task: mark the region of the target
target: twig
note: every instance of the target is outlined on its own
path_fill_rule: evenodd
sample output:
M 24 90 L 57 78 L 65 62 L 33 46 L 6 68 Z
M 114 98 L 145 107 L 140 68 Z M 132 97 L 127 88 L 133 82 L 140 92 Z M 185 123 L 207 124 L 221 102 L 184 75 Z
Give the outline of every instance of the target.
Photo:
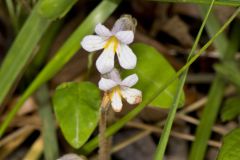
M 108 160 L 109 158 L 108 147 L 107 143 L 107 139 L 105 135 L 106 128 L 107 124 L 107 111 L 109 107 L 109 98 L 107 94 L 104 94 L 104 95 L 101 105 L 100 109 L 100 113 L 99 130 L 99 160 Z
M 150 125 L 137 122 L 132 122 L 132 121 L 127 124 L 127 125 L 133 127 L 141 129 L 144 129 L 149 131 L 158 133 L 162 133 L 162 129 L 153 125 Z M 177 138 L 184 139 L 190 141 L 194 141 L 195 139 L 196 138 L 192 135 L 182 133 L 174 131 L 173 132 L 172 130 L 170 135 Z M 210 146 L 219 148 L 221 147 L 221 143 L 217 141 L 211 140 L 209 140 L 208 143 Z
M 187 115 L 181 114 L 177 114 L 176 117 L 180 119 L 190 123 L 193 124 L 198 125 L 200 123 L 199 120 L 193 117 Z M 215 126 L 217 125 L 213 126 L 212 130 L 215 131 L 215 132 L 221 134 L 219 135 L 224 135 L 229 132 L 228 130 L 221 126 Z
M 0 142 L 0 148 L 1 146 L 0 155 L 0 159 L 6 159 L 6 157 L 10 154 L 25 141 L 34 130 L 34 127 L 32 126 L 28 126 L 28 125 L 19 129 L 7 136 L 3 139 Z
M 194 111 L 198 109 L 204 105 L 204 103 L 205 105 L 208 99 L 206 95 L 205 97 L 204 97 L 199 100 L 198 100 L 194 103 L 188 106 L 183 108 L 183 109 L 177 112 L 180 114 L 186 114 Z M 230 86 L 225 90 L 224 96 L 228 96 L 234 93 L 235 91 L 236 93 L 236 89 L 234 87 Z
M 132 136 L 129 138 L 116 145 L 115 145 L 111 151 L 111 153 L 114 153 L 122 149 L 135 142 L 150 134 L 152 132 L 148 130 L 143 130 L 145 131 L 142 131 L 133 136 Z
M 26 155 L 23 159 L 24 160 L 38 160 L 41 155 L 43 151 L 43 139 L 41 135 L 33 144 L 30 149 Z
M 198 100 L 192 104 L 188 106 L 183 108 L 183 109 L 177 112 L 180 114 L 186 114 L 196 110 L 203 106 L 205 103 L 206 105 L 207 99 L 207 97 L 205 97 L 201 98 L 200 100 Z
M 210 73 L 209 74 L 205 73 L 199 73 L 197 74 L 188 74 L 186 81 L 186 83 L 196 84 L 201 83 L 211 83 L 213 80 L 215 76 L 214 74 Z
M 156 126 L 145 124 L 138 122 L 134 122 L 132 121 L 128 123 L 127 126 L 136 128 L 140 129 L 144 129 L 144 130 L 139 132 L 135 135 L 123 141 L 118 144 L 117 144 L 111 149 L 111 153 L 115 153 L 124 148 L 132 144 L 140 139 L 141 139 L 146 136 L 152 133 L 153 132 L 158 133 L 162 133 L 162 129 Z M 190 141 L 194 141 L 195 139 L 196 138 L 192 135 L 187 134 L 178 132 L 176 131 L 171 131 L 171 134 L 169 134 L 173 137 Z M 211 140 L 208 141 L 209 146 L 216 147 L 216 148 L 220 148 L 221 147 L 221 143 L 217 141 Z M 95 155 L 90 158 L 94 160 L 96 159 L 96 155 Z
M 34 129 L 34 127 L 29 125 L 27 125 L 23 127 L 14 132 L 6 137 L 0 141 L 0 147 L 1 147 L 6 144 L 10 141 L 11 141 L 20 136 L 24 134 L 31 133 Z

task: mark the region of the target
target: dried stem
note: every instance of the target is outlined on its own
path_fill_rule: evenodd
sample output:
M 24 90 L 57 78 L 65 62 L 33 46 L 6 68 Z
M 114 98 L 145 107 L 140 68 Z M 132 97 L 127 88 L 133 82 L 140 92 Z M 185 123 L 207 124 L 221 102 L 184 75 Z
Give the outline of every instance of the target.
M 126 124 L 130 127 L 138 128 L 140 129 L 144 129 L 145 131 L 149 131 L 157 133 L 162 133 L 162 128 L 159 128 L 159 126 L 145 124 L 143 123 L 131 121 Z M 178 132 L 173 130 L 172 132 L 171 130 L 171 136 L 174 137 L 190 141 L 194 141 L 195 140 L 195 136 L 189 134 Z M 214 147 L 219 148 L 221 147 L 221 143 L 217 141 L 213 140 L 209 140 L 208 142 L 209 146 L 210 146 Z M 143 130 L 142 132 L 144 132 Z
M 109 106 L 109 99 L 107 94 L 104 94 L 104 95 L 100 109 L 100 113 L 99 130 L 99 160 L 108 160 L 109 158 L 109 157 L 107 138 L 105 135 L 106 128 L 107 124 L 107 113 Z

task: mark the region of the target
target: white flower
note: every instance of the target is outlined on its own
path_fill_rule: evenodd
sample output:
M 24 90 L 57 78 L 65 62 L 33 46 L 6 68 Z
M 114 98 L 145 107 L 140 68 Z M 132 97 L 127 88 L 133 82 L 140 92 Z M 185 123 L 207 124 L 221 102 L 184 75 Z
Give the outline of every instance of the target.
M 141 102 L 142 100 L 142 93 L 140 90 L 132 88 L 129 88 L 136 84 L 138 80 L 138 76 L 135 74 L 133 74 L 127 77 L 123 80 L 120 79 L 120 77 L 119 72 L 115 69 L 114 68 L 111 72 L 106 75 L 106 78 L 101 78 L 101 80 L 99 82 L 99 88 L 104 91 L 107 92 L 109 97 L 111 101 L 111 105 L 112 105 L 114 111 L 119 112 L 121 111 L 122 107 L 122 98 L 126 99 L 126 101 L 130 104 L 136 104 Z
M 137 59 L 131 48 L 129 48 L 128 44 L 132 43 L 134 38 L 134 34 L 133 31 L 124 31 L 118 30 L 121 28 L 120 24 L 116 25 L 115 24 L 111 31 L 103 25 L 101 24 L 97 24 L 95 28 L 95 31 L 97 35 L 91 35 L 84 37 L 84 38 L 81 43 L 82 47 L 89 52 L 98 51 L 96 50 L 104 49 L 100 56 L 99 57 L 96 62 L 96 66 L 98 70 L 101 74 L 104 74 L 111 71 L 114 67 L 114 56 L 116 52 L 121 67 L 125 69 L 131 69 L 135 68 Z

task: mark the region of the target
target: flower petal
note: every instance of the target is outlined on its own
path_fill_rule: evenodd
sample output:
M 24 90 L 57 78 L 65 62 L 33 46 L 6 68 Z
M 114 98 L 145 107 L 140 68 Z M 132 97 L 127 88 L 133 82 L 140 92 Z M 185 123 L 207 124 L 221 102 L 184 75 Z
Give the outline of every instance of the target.
M 114 65 L 114 52 L 113 45 L 108 45 L 110 46 L 104 49 L 104 50 L 98 58 L 96 62 L 96 66 L 98 70 L 101 74 L 104 74 L 111 71 L 113 69 Z
M 103 48 L 106 43 L 107 38 L 106 37 L 102 37 L 95 35 L 91 35 L 84 37 L 85 38 L 81 41 L 81 45 L 86 51 L 91 52 L 99 50 Z
M 108 37 L 112 36 L 112 34 L 110 30 L 106 27 L 103 25 L 99 23 L 99 24 L 96 25 L 95 30 L 96 34 L 100 35 L 101 36 Z
M 127 77 L 122 81 L 121 85 L 129 87 L 131 87 L 136 84 L 138 80 L 138 76 L 135 74 L 133 74 Z
M 134 36 L 134 35 L 133 31 L 120 31 L 115 34 L 115 35 L 119 41 L 120 40 L 122 43 L 126 44 L 129 44 L 133 42 Z
M 127 22 L 123 20 L 125 19 L 121 18 L 119 19 L 115 22 L 113 27 L 111 31 L 114 35 L 115 34 L 120 31 L 124 30 L 124 25 L 125 27 L 124 22 L 126 23 Z
M 98 84 L 99 88 L 104 91 L 107 91 L 118 85 L 117 83 L 110 79 L 102 78 L 101 79 Z
M 112 107 L 115 112 L 120 112 L 122 108 L 122 104 L 121 95 L 120 96 L 119 92 L 115 91 L 112 93 L 111 99 L 111 103 Z
M 123 87 L 122 86 L 121 91 L 122 95 L 126 101 L 130 104 L 136 104 L 141 102 L 142 100 L 142 92 L 139 90 L 133 88 Z
M 119 84 L 121 83 L 121 79 L 119 71 L 115 68 L 113 68 L 106 76 L 107 78 L 112 80 Z
M 137 60 L 136 55 L 132 52 L 131 48 L 130 48 L 126 45 L 121 43 L 121 44 L 118 45 L 117 52 L 118 59 L 121 67 L 123 67 L 125 69 L 131 69 L 135 68 Z

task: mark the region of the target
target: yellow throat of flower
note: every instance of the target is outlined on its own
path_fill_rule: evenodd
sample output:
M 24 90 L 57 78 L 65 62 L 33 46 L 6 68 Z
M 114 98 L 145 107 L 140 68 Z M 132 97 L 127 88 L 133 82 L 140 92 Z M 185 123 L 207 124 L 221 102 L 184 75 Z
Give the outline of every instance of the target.
M 121 90 L 119 86 L 114 87 L 112 90 L 111 90 L 109 94 L 112 99 L 113 94 L 116 92 L 122 97 Z
M 107 48 L 111 45 L 113 45 L 114 51 L 114 53 L 116 53 L 119 41 L 118 40 L 115 36 L 111 36 L 108 40 L 104 47 L 105 50 Z

